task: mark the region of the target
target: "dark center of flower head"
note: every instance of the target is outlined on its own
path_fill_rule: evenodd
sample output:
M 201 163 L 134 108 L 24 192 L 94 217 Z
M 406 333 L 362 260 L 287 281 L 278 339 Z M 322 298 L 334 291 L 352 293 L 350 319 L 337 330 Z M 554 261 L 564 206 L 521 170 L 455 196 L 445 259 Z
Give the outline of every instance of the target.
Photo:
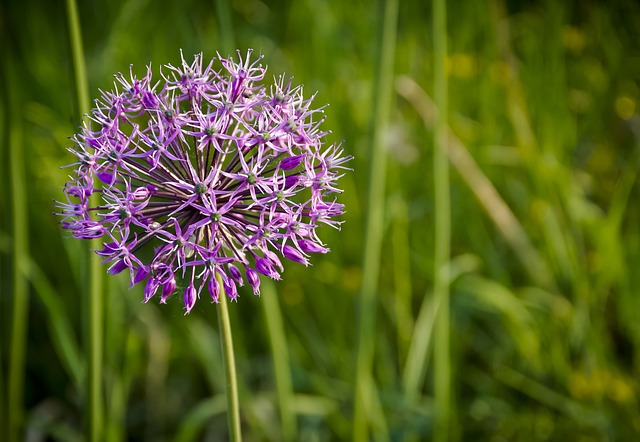
M 118 159 L 118 154 L 116 151 L 112 151 L 107 154 L 107 156 L 108 160 L 112 162 L 116 162 Z
M 163 111 L 164 115 L 167 120 L 171 120 L 172 119 L 174 115 L 174 111 L 171 109 L 167 109 Z
M 207 190 L 207 186 L 205 184 L 201 183 L 197 183 L 194 187 L 194 192 L 199 195 L 205 194 Z
M 278 202 L 280 202 L 284 201 L 284 193 L 281 191 L 277 191 L 275 194 L 277 203 Z
M 126 208 L 120 208 L 119 211 L 119 219 L 122 220 L 129 218 L 131 214 Z
M 295 132 L 297 130 L 297 126 L 295 122 L 293 120 L 289 119 L 286 124 L 286 128 L 291 132 Z
M 215 128 L 211 127 L 207 127 L 205 130 L 205 134 L 208 136 L 211 136 L 215 134 Z
M 262 132 L 260 136 L 262 141 L 265 142 L 269 140 L 270 139 L 270 135 L 269 132 Z
M 247 182 L 251 185 L 255 184 L 257 181 L 257 176 L 252 172 L 248 174 L 247 178 Z
M 210 220 L 214 223 L 218 223 L 221 219 L 221 215 L 219 212 L 215 212 L 210 215 Z

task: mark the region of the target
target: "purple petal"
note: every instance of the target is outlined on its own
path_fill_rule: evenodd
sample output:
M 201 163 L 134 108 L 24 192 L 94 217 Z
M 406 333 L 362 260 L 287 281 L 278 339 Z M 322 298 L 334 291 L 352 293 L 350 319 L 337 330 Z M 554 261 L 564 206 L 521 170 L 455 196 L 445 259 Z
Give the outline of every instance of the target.
M 124 259 L 122 259 L 117 262 L 110 267 L 109 266 L 108 272 L 109 274 L 114 275 L 118 274 L 125 270 L 128 266 Z
M 309 264 L 308 260 L 304 256 L 301 252 L 294 248 L 288 245 L 284 245 L 282 250 L 284 256 L 293 261 L 301 263 L 305 265 L 305 266 Z
M 165 304 L 168 298 L 168 297 L 172 295 L 176 288 L 176 283 L 175 278 L 171 278 L 171 279 L 163 284 L 162 293 L 160 303 Z
M 145 279 L 149 274 L 149 271 L 147 267 L 140 267 L 137 271 L 134 278 L 133 282 L 133 286 L 134 285 Z
M 144 298 L 143 302 L 146 303 L 154 296 L 159 286 L 159 282 L 156 278 L 152 277 L 151 276 L 148 280 L 144 290 Z
M 246 273 L 247 279 L 252 288 L 255 295 L 260 295 L 260 279 L 258 274 L 254 269 L 250 267 L 246 267 Z
M 295 168 L 300 165 L 305 156 L 305 155 L 301 154 L 283 159 L 280 163 L 280 169 L 285 170 L 290 170 Z
M 277 267 L 280 271 L 281 273 L 283 270 L 283 266 L 280 260 L 277 255 L 273 252 L 269 250 L 264 250 L 264 256 L 273 266 Z
M 115 179 L 115 175 L 111 173 L 107 172 L 97 172 L 96 175 L 100 181 L 101 181 L 106 184 L 110 185 L 114 183 Z
M 215 276 L 216 275 L 212 273 L 207 283 L 207 288 L 212 299 L 212 302 L 217 303 L 219 302 L 220 287 L 218 282 Z
M 228 267 L 229 274 L 232 279 L 238 284 L 241 286 L 243 285 L 243 280 L 242 275 L 240 271 L 237 267 L 232 264 L 229 264 Z
M 195 304 L 197 297 L 196 291 L 192 281 L 186 289 L 184 293 L 184 303 L 186 310 L 185 315 L 190 313 Z
M 325 253 L 329 252 L 329 249 L 321 246 L 313 241 L 305 239 L 299 239 L 297 242 L 301 250 L 306 253 Z
M 298 175 L 290 175 L 285 177 L 285 187 L 288 188 L 292 187 L 298 184 L 298 183 L 300 179 Z
M 272 265 L 267 259 L 263 258 L 258 258 L 256 261 L 256 270 L 260 273 L 273 279 L 280 280 L 280 275 L 276 271 Z
M 226 294 L 231 300 L 235 300 L 238 296 L 236 285 L 234 281 L 230 278 L 224 278 L 223 281 L 224 289 Z

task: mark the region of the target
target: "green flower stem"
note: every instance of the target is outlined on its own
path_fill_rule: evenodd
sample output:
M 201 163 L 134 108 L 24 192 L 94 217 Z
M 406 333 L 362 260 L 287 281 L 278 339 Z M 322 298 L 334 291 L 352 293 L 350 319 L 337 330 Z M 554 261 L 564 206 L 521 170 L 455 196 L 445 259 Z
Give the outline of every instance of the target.
M 434 36 L 434 101 L 438 111 L 434 133 L 434 149 L 435 225 L 434 278 L 434 299 L 437 311 L 435 326 L 434 346 L 435 424 L 433 441 L 442 442 L 450 440 L 451 404 L 450 320 L 450 298 L 448 270 L 449 266 L 451 235 L 449 166 L 446 154 L 447 136 L 448 86 L 445 65 L 447 50 L 446 6 L 445 0 L 434 0 L 433 6 Z
M 6 109 L 13 109 L 10 115 L 9 138 L 9 153 L 10 177 L 12 201 L 11 203 L 13 230 L 13 305 L 11 331 L 10 355 L 8 371 L 8 407 L 7 411 L 8 441 L 12 442 L 22 440 L 20 434 L 24 416 L 23 399 L 29 297 L 25 271 L 29 257 L 28 247 L 28 223 L 23 154 L 24 148 L 22 141 L 22 116 L 20 99 L 16 95 L 19 87 L 15 85 L 19 82 L 11 68 L 12 74 L 10 91 L 6 91 L 9 104 Z M 16 66 L 13 62 L 8 66 Z
M 228 309 L 228 303 L 226 293 L 224 293 L 223 284 L 220 275 L 216 275 L 221 291 L 220 296 L 218 320 L 221 343 L 224 358 L 225 366 L 227 410 L 227 415 L 229 435 L 229 441 L 238 442 L 242 440 L 238 393 L 238 388 L 232 334 Z
M 358 341 L 353 428 L 353 442 L 369 441 L 369 425 L 374 421 L 372 417 L 375 389 L 372 371 L 374 352 L 375 313 L 384 219 L 384 206 L 387 157 L 386 148 L 383 138 L 387 128 L 392 100 L 392 88 L 398 9 L 399 0 L 385 0 L 380 10 L 381 15 L 378 39 L 376 81 L 374 89 L 374 108 L 372 122 L 372 147 L 369 177 L 368 208 L 366 216 L 366 229 L 364 250 L 363 281 L 361 286 L 358 325 Z M 382 418 L 375 419 L 378 426 L 385 426 Z
M 273 284 L 269 281 L 262 282 L 262 292 L 261 303 L 263 306 L 273 361 L 275 378 L 281 421 L 281 428 L 284 441 L 294 441 L 297 433 L 296 417 L 293 411 L 293 393 L 292 382 L 289 364 L 289 357 L 287 344 L 284 329 L 281 311 L 279 305 L 276 291 Z
M 221 344 L 224 356 L 226 381 L 227 389 L 226 395 L 227 405 L 227 414 L 229 434 L 229 441 L 242 441 L 238 393 L 238 388 L 232 336 L 226 296 L 224 292 L 221 277 L 217 275 L 218 283 L 221 289 L 218 320 Z M 222 47 L 225 52 L 229 52 L 235 47 L 233 27 L 229 5 L 227 0 L 215 0 L 215 6 L 218 17 L 218 23 L 220 31 L 220 39 Z
M 103 299 L 102 284 L 103 274 L 98 256 L 91 253 L 89 259 L 89 273 L 87 313 L 88 321 L 88 336 L 87 341 L 89 358 L 87 383 L 88 399 L 87 403 L 88 421 L 88 440 L 97 442 L 102 440 L 103 401 L 101 389 L 103 349 Z M 88 87 L 82 41 L 82 37 L 77 8 L 75 0 L 66 0 L 66 7 L 69 30 L 77 100 L 77 110 L 81 116 L 88 114 L 90 110 Z M 92 239 L 89 249 L 96 250 L 101 247 L 99 239 Z M 98 201 L 91 201 L 90 206 L 98 206 Z M 95 194 L 90 198 L 95 199 L 99 196 Z

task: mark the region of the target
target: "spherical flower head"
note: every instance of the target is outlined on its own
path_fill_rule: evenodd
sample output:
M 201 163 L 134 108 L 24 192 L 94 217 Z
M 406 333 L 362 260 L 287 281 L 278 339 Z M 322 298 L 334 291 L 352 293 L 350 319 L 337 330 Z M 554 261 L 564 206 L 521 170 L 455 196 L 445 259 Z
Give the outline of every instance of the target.
M 213 301 L 218 302 L 221 289 L 231 300 L 238 297 L 237 289 L 247 281 L 255 294 L 260 294 L 260 274 L 279 280 L 283 271 L 282 257 L 308 266 L 310 254 L 328 251 L 315 232 L 322 223 L 339 229 L 344 208 L 335 198 L 341 191 L 338 184 L 351 157 L 345 154 L 340 144 L 324 145 L 323 108 L 312 108 L 313 96 L 305 100 L 302 88 L 281 76 L 268 88 L 262 84 L 266 71 L 259 58 L 252 61 L 250 49 L 244 59 L 238 50 L 238 61 L 218 57 L 219 69 L 214 68 L 215 59 L 204 67 L 201 53 L 189 65 L 183 58 L 181 67 L 166 65 L 158 80 L 153 80 L 150 65 L 142 78 L 117 74 L 113 91 L 102 92 L 90 116 L 90 120 L 73 139 L 75 146 L 69 150 L 77 157 L 70 179 L 64 189 L 65 201 L 56 203 L 62 226 L 78 239 L 104 238 L 102 248 L 96 251 L 104 260 L 111 275 L 128 270 L 131 285 L 145 281 L 144 303 L 160 292 L 162 304 L 177 291 L 182 291 L 186 313 L 190 312 L 203 290 L 207 290 Z M 92 206 L 91 194 L 98 194 L 100 203 Z

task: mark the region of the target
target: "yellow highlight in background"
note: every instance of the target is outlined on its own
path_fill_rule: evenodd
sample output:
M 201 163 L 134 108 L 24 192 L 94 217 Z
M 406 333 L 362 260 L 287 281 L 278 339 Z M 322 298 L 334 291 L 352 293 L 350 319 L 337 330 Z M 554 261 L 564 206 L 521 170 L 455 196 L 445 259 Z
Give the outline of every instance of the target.
M 449 76 L 460 78 L 471 78 L 476 76 L 478 71 L 477 64 L 478 66 L 476 55 L 461 53 L 454 54 L 450 54 L 446 59 L 445 66 L 446 71 Z
M 615 110 L 617 115 L 621 118 L 625 120 L 629 120 L 635 113 L 636 108 L 636 104 L 634 100 L 627 96 L 621 96 L 616 99 L 615 104 Z

